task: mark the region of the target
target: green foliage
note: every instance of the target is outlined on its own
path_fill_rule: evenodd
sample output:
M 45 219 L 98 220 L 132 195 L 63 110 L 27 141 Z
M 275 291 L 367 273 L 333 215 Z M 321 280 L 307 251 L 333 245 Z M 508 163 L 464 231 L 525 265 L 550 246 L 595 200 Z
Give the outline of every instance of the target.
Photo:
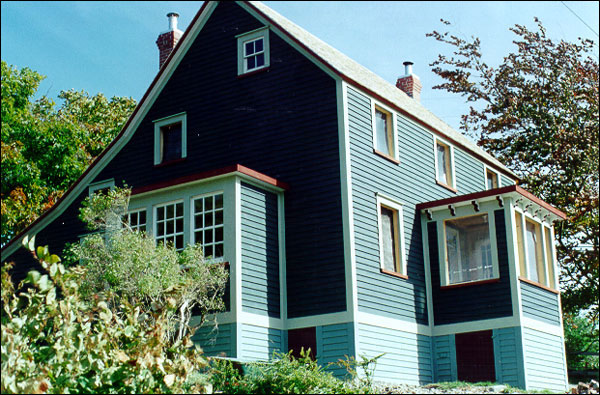
M 567 315 L 564 322 L 565 340 L 565 345 L 567 356 L 567 365 L 569 370 L 598 370 L 600 366 L 598 354 L 599 350 L 599 338 L 593 334 L 598 331 L 598 327 L 594 328 L 594 324 L 582 316 L 575 316 Z M 596 353 L 595 357 L 578 354 L 584 352 Z
M 135 107 L 136 101 L 130 98 L 114 97 L 109 100 L 101 94 L 92 96 L 82 91 L 61 91 L 58 97 L 63 103 L 56 109 L 54 101 L 45 96 L 32 102 L 40 83 L 45 77 L 27 68 L 17 69 L 2 60 L 1 65 L 2 76 L 1 85 L 2 92 L 1 165 L 1 222 L 0 243 L 4 244 L 25 228 L 58 200 L 117 134 Z
M 353 356 L 350 357 L 346 356 L 345 360 L 340 360 L 335 364 L 346 369 L 352 380 L 358 385 L 361 390 L 358 392 L 365 393 L 371 393 L 374 387 L 374 383 L 373 381 L 378 359 L 385 355 L 384 353 L 371 358 L 361 355 L 359 361 Z M 358 373 L 361 369 L 363 373 L 363 376 L 359 377 Z
M 210 372 L 214 390 L 230 394 L 244 394 L 248 393 L 257 394 L 301 394 L 312 393 L 333 394 L 370 393 L 371 389 L 355 381 L 345 382 L 334 377 L 331 373 L 327 372 L 311 358 L 310 349 L 307 351 L 301 350 L 301 357 L 297 359 L 290 354 L 274 353 L 272 362 L 253 362 L 245 365 L 245 375 L 228 360 L 213 360 Z
M 479 38 L 468 41 L 446 33 L 433 32 L 427 35 L 454 48 L 453 56 L 440 55 L 430 66 L 445 82 L 433 88 L 461 94 L 471 105 L 471 111 L 462 117 L 462 128 L 477 141 L 478 145 L 496 155 L 521 178 L 524 187 L 567 214 L 568 219 L 556 224 L 557 253 L 561 266 L 561 281 L 564 290 L 562 300 L 564 310 L 571 315 L 586 310 L 593 321 L 598 320 L 599 270 L 599 123 L 598 62 L 591 57 L 595 45 L 592 41 L 581 39 L 576 43 L 556 42 L 546 37 L 546 30 L 536 18 L 538 31 L 531 31 L 519 24 L 509 30 L 516 34 L 516 51 L 507 55 L 496 68 L 483 62 Z
M 175 393 L 204 392 L 203 381 L 198 379 L 196 372 L 206 366 L 206 361 L 199 351 L 194 349 L 188 334 L 174 343 L 166 336 L 171 327 L 170 316 L 175 312 L 175 306 L 163 304 L 146 313 L 138 306 L 130 304 L 124 298 L 118 308 L 110 308 L 109 292 L 99 293 L 91 300 L 82 298 L 79 292 L 79 285 L 86 272 L 86 267 L 65 268 L 58 257 L 49 253 L 47 247 L 33 248 L 34 241 L 26 239 L 24 243 L 48 273 L 32 271 L 14 293 L 15 288 L 4 266 L 2 270 L 2 376 L 0 388 L 2 393 Z
M 127 210 L 130 193 L 129 189 L 116 188 L 105 194 L 96 194 L 86 200 L 81 211 L 81 217 L 91 229 L 103 231 L 83 237 L 78 244 L 72 245 L 68 251 L 69 259 L 84 266 L 86 270 L 81 277 L 80 294 L 89 301 L 108 290 L 111 309 L 118 311 L 120 304 L 137 305 L 143 313 L 151 314 L 158 307 L 164 309 L 172 307 L 170 335 L 175 339 L 181 339 L 188 330 L 188 326 L 193 309 L 201 324 L 208 313 L 223 310 L 224 304 L 222 299 L 228 275 L 223 265 L 206 261 L 199 245 L 189 246 L 179 253 L 171 246 L 157 245 L 154 239 L 141 232 L 133 231 L 120 221 Z

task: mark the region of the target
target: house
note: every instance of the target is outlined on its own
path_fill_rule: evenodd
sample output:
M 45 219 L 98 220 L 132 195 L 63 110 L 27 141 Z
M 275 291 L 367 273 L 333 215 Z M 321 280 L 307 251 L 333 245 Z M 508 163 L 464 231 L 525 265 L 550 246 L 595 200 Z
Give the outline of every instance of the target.
M 203 243 L 205 254 L 229 263 L 228 311 L 218 314 L 218 331 L 200 330 L 195 338 L 209 355 L 221 355 L 238 361 L 268 360 L 274 351 L 311 347 L 322 365 L 349 356 L 374 356 L 383 353 L 375 372 L 376 381 L 418 384 L 454 380 L 499 382 L 530 389 L 565 390 L 567 381 L 558 276 L 553 239 L 553 221 L 566 219 L 563 213 L 519 187 L 517 175 L 429 112 L 419 103 L 420 83 L 407 62 L 404 76 L 392 85 L 265 6 L 256 2 L 205 2 L 184 34 L 176 28 L 177 14 L 169 14 L 170 30 L 159 37 L 160 71 L 119 135 L 53 208 L 2 249 L 2 260 L 15 260 L 22 275 L 32 260 L 20 246 L 24 234 L 37 235 L 37 243 L 58 251 L 87 231 L 76 216 L 83 199 L 95 191 L 125 183 L 133 188 L 128 222 L 152 234 L 158 242 L 172 242 L 177 249 L 194 242 Z

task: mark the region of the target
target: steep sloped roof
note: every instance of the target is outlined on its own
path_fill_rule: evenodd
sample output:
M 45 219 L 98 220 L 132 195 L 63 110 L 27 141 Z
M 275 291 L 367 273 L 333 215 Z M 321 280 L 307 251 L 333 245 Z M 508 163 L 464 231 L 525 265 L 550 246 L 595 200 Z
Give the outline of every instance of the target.
M 283 31 L 287 33 L 306 49 L 310 51 L 325 64 L 351 84 L 359 86 L 391 104 L 403 112 L 454 142 L 486 160 L 503 172 L 517 178 L 515 174 L 494 157 L 479 147 L 459 132 L 455 130 L 428 110 L 418 101 L 412 98 L 392 84 L 350 58 L 344 54 L 279 14 L 259 1 L 249 1 L 248 4 L 268 18 Z

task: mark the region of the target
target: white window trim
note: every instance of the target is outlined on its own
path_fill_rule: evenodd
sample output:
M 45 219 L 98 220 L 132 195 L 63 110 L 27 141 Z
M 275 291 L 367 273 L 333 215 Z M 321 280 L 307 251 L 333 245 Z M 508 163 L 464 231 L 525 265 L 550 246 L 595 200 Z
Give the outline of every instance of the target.
M 380 152 L 376 147 L 377 138 L 376 129 L 376 109 L 378 108 L 390 114 L 391 127 L 392 141 L 392 159 L 399 160 L 398 138 L 397 134 L 396 125 L 396 116 L 395 112 L 388 107 L 372 99 L 371 100 L 371 119 L 372 137 L 372 141 L 373 149 Z M 384 152 L 381 152 L 387 156 L 388 154 Z
M 227 220 L 225 216 L 226 211 L 225 208 L 225 190 L 216 190 L 214 191 L 208 192 L 197 195 L 194 195 L 189 198 L 190 203 L 189 207 L 190 207 L 188 216 L 190 221 L 190 242 L 192 245 L 196 243 L 196 235 L 195 218 L 194 201 L 197 199 L 206 197 L 211 196 L 219 195 L 219 194 L 223 196 L 223 204 L 222 208 L 223 214 L 223 257 L 216 258 L 212 258 L 212 262 L 221 262 L 225 261 L 225 249 L 226 245 L 225 240 L 225 236 L 226 226 Z
M 435 168 L 435 178 L 438 183 L 442 185 L 445 185 L 452 188 L 456 190 L 456 181 L 455 162 L 454 149 L 453 145 L 442 139 L 434 136 L 434 141 L 433 148 Z M 452 185 L 447 184 L 438 179 L 438 161 L 437 148 L 438 142 L 448 147 L 450 155 L 450 161 L 451 177 Z
M 99 181 L 89 185 L 88 190 L 88 197 L 92 197 L 96 191 L 101 190 L 107 188 L 111 189 L 111 190 L 115 188 L 115 183 L 114 179 L 107 179 L 109 180 L 105 180 Z
M 158 217 L 157 212 L 158 208 L 170 205 L 175 205 L 179 203 L 183 203 L 183 213 L 182 217 L 184 222 L 183 225 L 183 232 L 174 232 L 172 236 L 182 235 L 184 240 L 183 244 L 184 244 L 182 248 L 185 248 L 186 244 L 185 242 L 186 238 L 185 236 L 187 231 L 185 210 L 185 204 L 184 199 L 178 199 L 171 201 L 163 202 L 156 204 L 152 206 L 153 215 L 152 220 L 152 235 L 156 243 L 159 236 L 157 236 L 157 227 Z M 159 237 L 165 238 L 166 234 Z
M 397 211 L 398 219 L 398 229 L 395 230 L 398 232 L 399 248 L 399 261 L 400 270 L 399 274 L 407 276 L 407 266 L 404 227 L 403 212 L 403 205 L 401 202 L 385 196 L 379 193 L 376 194 L 377 208 L 378 236 L 379 246 L 379 257 L 380 269 L 384 270 L 383 251 L 383 235 L 381 213 L 381 205 L 388 207 Z
M 502 186 L 501 181 L 501 174 L 497 171 L 496 171 L 484 164 L 484 186 L 485 190 L 488 190 L 487 181 L 487 175 L 488 171 L 496 175 L 497 184 L 497 188 L 499 188 Z
M 238 66 L 238 75 L 249 73 L 266 68 L 270 66 L 270 56 L 269 33 L 269 27 L 265 26 L 255 30 L 234 36 L 237 38 Z M 246 42 L 255 40 L 263 37 L 264 62 L 264 66 L 256 67 L 250 70 L 246 70 L 244 59 L 244 45 Z
M 154 124 L 154 165 L 158 165 L 162 163 L 161 131 L 161 127 L 176 123 L 181 122 L 182 126 L 181 131 L 182 135 L 181 136 L 181 158 L 186 158 L 187 154 L 187 114 L 184 112 L 152 121 Z
M 146 207 L 142 208 L 131 210 L 126 213 L 129 227 L 131 227 L 130 215 L 139 213 L 143 212 L 146 213 L 146 222 L 143 229 L 140 230 L 144 230 L 142 231 L 147 232 L 148 222 L 148 215 Z
M 448 216 L 438 220 L 438 243 L 439 259 L 440 281 L 440 286 L 444 287 L 448 286 L 467 285 L 472 283 L 475 284 L 479 282 L 486 281 L 495 280 L 500 278 L 498 257 L 498 249 L 496 237 L 496 225 L 495 221 L 494 210 L 481 210 L 483 211 L 472 214 L 457 216 Z M 462 282 L 450 284 L 449 278 L 447 256 L 446 233 L 445 221 L 459 219 L 471 216 L 481 215 L 486 214 L 488 215 L 488 222 L 489 232 L 492 263 L 492 278 L 476 280 Z

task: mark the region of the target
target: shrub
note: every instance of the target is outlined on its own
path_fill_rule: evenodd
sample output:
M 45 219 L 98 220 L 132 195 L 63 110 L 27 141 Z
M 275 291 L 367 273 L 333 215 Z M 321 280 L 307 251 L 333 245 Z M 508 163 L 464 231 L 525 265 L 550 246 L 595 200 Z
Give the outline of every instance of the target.
M 89 299 L 83 298 L 78 291 L 80 280 L 87 274 L 84 267 L 65 268 L 56 255 L 49 254 L 47 247 L 39 247 L 34 252 L 32 239 L 26 243 L 47 273 L 31 272 L 11 296 L 5 296 L 15 288 L 5 266 L 2 270 L 2 295 L 3 303 L 1 336 L 2 342 L 2 370 L 1 393 L 175 393 L 188 392 L 203 392 L 204 388 L 199 380 L 190 380 L 194 372 L 206 366 L 206 359 L 193 346 L 188 335 L 173 343 L 167 337 L 170 327 L 170 317 L 176 308 L 174 304 L 155 305 L 152 311 L 143 313 L 139 305 L 134 305 L 122 298 L 116 314 L 109 306 L 110 290 Z M 144 318 L 144 314 L 151 315 L 151 320 Z

